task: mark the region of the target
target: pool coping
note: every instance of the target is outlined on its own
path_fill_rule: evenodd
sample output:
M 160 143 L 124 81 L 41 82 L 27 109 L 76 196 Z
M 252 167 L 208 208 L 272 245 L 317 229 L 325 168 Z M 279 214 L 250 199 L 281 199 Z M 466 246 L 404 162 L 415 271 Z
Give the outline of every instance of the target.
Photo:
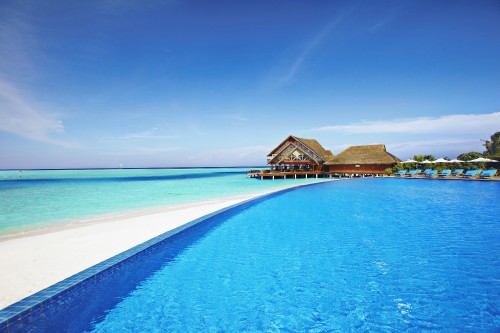
M 312 186 L 325 183 L 327 181 L 315 183 L 299 185 L 279 190 L 252 198 L 243 201 L 215 211 L 200 217 L 168 231 L 118 254 L 56 283 L 0 310 L 0 329 L 7 328 L 12 325 L 17 321 L 31 314 L 31 310 L 51 301 L 64 292 L 74 287 L 119 264 L 169 238 L 212 217 L 248 203 L 277 195 L 304 187 Z

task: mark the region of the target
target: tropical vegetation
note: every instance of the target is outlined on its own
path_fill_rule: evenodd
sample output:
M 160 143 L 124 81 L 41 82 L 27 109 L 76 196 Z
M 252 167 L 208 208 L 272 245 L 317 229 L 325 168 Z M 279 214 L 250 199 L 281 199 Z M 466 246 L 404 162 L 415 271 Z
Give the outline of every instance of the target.
M 480 153 L 476 152 L 467 152 L 469 153 L 464 153 L 460 154 L 457 158 L 458 160 L 467 161 L 473 160 L 484 156 Z
M 484 151 L 483 155 L 493 159 L 499 160 L 500 162 L 500 132 L 496 132 L 495 134 L 491 135 L 490 140 L 481 140 L 485 142 L 483 144 L 486 149 L 486 151 Z

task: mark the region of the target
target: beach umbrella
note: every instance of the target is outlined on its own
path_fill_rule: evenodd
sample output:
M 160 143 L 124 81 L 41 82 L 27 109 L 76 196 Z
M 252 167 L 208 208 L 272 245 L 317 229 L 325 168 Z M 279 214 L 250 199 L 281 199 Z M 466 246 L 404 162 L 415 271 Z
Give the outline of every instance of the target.
M 400 163 L 417 163 L 417 161 L 412 159 L 409 159 L 407 160 Z
M 457 159 L 454 159 L 447 162 L 452 163 L 463 163 L 465 162 Z
M 451 162 L 443 158 L 440 158 L 432 162 L 435 163 L 447 163 Z
M 498 163 L 498 161 L 486 158 L 479 157 L 481 158 L 477 158 L 473 160 L 467 161 L 470 162 L 485 162 L 494 163 Z
M 425 160 L 419 163 L 426 164 L 432 163 L 434 162 L 427 160 Z

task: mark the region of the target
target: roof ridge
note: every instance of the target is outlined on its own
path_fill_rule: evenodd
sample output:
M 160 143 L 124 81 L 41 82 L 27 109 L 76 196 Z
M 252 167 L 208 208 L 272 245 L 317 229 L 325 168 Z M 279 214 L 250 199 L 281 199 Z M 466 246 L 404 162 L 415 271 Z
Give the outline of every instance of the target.
M 371 145 L 366 145 L 350 146 L 340 153 L 327 161 L 326 165 L 339 164 L 388 164 L 395 163 L 401 161 L 397 157 L 387 152 L 385 144 L 373 144 Z

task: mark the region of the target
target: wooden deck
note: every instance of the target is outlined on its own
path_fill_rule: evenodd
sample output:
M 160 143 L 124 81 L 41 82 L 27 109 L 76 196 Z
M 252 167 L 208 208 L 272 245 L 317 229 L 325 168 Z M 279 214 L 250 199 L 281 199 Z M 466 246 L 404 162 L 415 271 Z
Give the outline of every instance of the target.
M 310 178 L 341 178 L 364 177 L 376 177 L 383 176 L 383 174 L 377 173 L 369 174 L 371 173 L 363 174 L 359 174 L 359 170 L 357 173 L 334 173 L 322 171 L 288 171 L 284 172 L 278 171 L 272 171 L 266 170 L 262 171 L 258 170 L 252 170 L 247 173 L 247 177 L 251 178 L 268 179 L 287 179 Z
M 400 176 L 391 175 L 389 176 L 385 176 L 389 178 L 410 179 L 416 179 L 437 180 L 462 180 L 483 181 L 500 181 L 500 176 L 496 176 L 484 178 L 478 177 L 465 177 L 461 176 L 431 177 L 427 177 L 423 175 L 419 175 L 410 177 Z
M 267 172 L 251 173 L 246 174 L 248 177 L 264 179 L 276 179 L 276 178 L 280 179 L 295 178 L 293 179 L 302 178 L 320 178 L 327 177 L 326 173 L 322 171 L 313 171 L 303 172 L 297 171 L 277 172 L 273 172 L 265 171 Z

